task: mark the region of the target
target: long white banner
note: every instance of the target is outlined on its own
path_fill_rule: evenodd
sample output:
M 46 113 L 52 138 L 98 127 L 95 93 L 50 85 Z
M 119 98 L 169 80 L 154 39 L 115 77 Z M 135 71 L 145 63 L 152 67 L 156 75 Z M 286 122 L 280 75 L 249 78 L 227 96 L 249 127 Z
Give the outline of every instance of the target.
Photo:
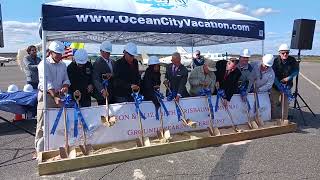
M 90 129 L 87 135 L 87 142 L 91 144 L 103 144 L 122 141 L 131 140 L 139 137 L 140 132 L 139 123 L 135 110 L 135 106 L 134 103 L 121 103 L 110 105 L 110 115 L 114 115 L 118 122 L 111 128 L 102 124 L 101 120 L 101 116 L 106 116 L 106 106 L 96 106 L 84 108 L 81 108 L 81 112 Z M 169 112 L 169 116 L 164 116 L 164 124 L 165 128 L 169 129 L 171 134 L 186 131 L 193 131 L 207 128 L 209 123 L 209 109 L 207 105 L 206 97 L 192 97 L 188 98 L 183 98 L 180 100 L 180 104 L 184 110 L 187 118 L 197 122 L 197 128 L 194 129 L 183 125 L 181 121 L 178 122 L 178 120 L 175 106 L 173 101 L 169 101 L 163 100 Z M 63 114 L 57 127 L 55 134 L 50 134 L 51 129 L 57 116 L 59 109 L 48 109 L 48 118 L 45 122 L 45 133 L 44 131 L 45 151 L 56 149 L 64 145 L 64 127 Z M 160 126 L 160 122 L 156 119 L 155 112 L 155 108 L 152 102 L 148 101 L 144 101 L 139 107 L 147 119 L 142 120 L 145 135 L 150 137 L 155 136 L 157 131 Z M 246 105 L 241 99 L 239 95 L 234 95 L 231 100 L 229 105 L 229 109 L 236 124 L 243 124 L 247 122 Z M 74 110 L 70 108 L 67 112 L 69 123 L 69 139 L 70 145 L 79 145 L 82 141 L 82 129 L 78 127 L 78 137 L 74 137 Z M 261 119 L 265 121 L 271 119 L 271 111 L 269 95 L 268 93 L 259 94 L 259 102 Z M 220 101 L 218 110 L 215 114 L 214 123 L 220 127 L 231 125 L 231 121 Z M 250 113 L 252 117 L 254 114 L 254 98 L 253 94 L 248 94 L 248 100 L 251 108 Z M 212 103 L 215 107 L 216 96 L 212 96 Z

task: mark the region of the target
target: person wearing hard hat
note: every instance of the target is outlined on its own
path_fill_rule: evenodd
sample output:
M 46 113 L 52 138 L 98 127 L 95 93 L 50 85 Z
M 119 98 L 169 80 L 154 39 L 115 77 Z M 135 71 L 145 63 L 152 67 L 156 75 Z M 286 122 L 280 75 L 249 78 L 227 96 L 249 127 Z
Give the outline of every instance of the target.
M 8 86 L 7 91 L 9 93 L 14 93 L 19 91 L 19 89 L 17 85 L 13 84 L 12 84 Z
M 192 96 L 198 96 L 200 91 L 204 88 L 209 88 L 211 91 L 212 94 L 215 90 L 216 77 L 214 72 L 216 71 L 216 61 L 206 59 L 204 65 L 196 67 L 191 71 L 188 81 L 189 81 L 190 87 L 189 94 Z
M 279 55 L 275 58 L 274 63 L 272 67 L 274 71 L 275 75 L 274 84 L 272 89 L 270 98 L 271 102 L 271 113 L 272 119 L 275 119 L 280 118 L 281 106 L 280 107 L 281 102 L 278 100 L 281 98 L 279 98 L 281 94 L 280 89 L 281 84 L 287 86 L 291 89 L 293 85 L 293 79 L 298 75 L 299 71 L 299 65 L 295 58 L 291 56 L 289 56 L 290 50 L 287 44 L 281 44 L 279 47 L 278 51 Z M 285 96 L 284 105 L 284 119 L 288 119 L 288 103 L 287 96 Z
M 38 56 L 37 58 L 37 48 L 33 45 L 32 45 L 28 47 L 27 50 L 28 55 L 23 58 L 24 67 L 24 71 L 26 75 L 27 83 L 32 85 L 33 89 L 38 89 L 39 78 L 38 75 L 38 64 L 39 64 L 41 60 Z
M 38 96 L 37 119 L 37 124 L 35 138 L 36 151 L 38 152 L 44 150 L 43 139 L 43 111 L 44 107 L 43 96 L 46 95 L 47 97 L 47 108 L 57 108 L 61 106 L 61 99 L 60 94 L 67 94 L 70 83 L 67 72 L 67 68 L 65 64 L 61 61 L 62 59 L 62 55 L 64 52 L 64 44 L 59 41 L 52 41 L 48 47 L 49 51 L 49 56 L 45 59 L 40 62 L 38 66 L 39 79 L 39 83 L 38 88 L 39 89 Z M 44 88 L 44 63 L 46 63 L 47 87 L 47 92 L 43 92 Z
M 237 81 L 238 83 L 240 76 L 241 78 L 241 73 L 239 69 L 237 67 L 238 62 L 239 64 L 239 59 L 231 57 L 233 58 L 228 59 L 228 61 L 224 60 L 219 60 L 216 64 L 217 71 L 215 72 L 216 76 L 216 90 L 222 89 L 225 93 L 225 97 L 223 97 L 223 101 L 222 102 L 225 107 L 228 105 L 233 95 L 237 92 L 238 88 L 238 86 Z
M 156 108 L 160 107 L 160 103 L 158 102 L 157 98 L 154 93 L 154 90 L 160 88 L 161 81 L 160 79 L 161 75 L 160 70 L 160 62 L 158 57 L 154 56 L 150 56 L 148 62 L 148 66 L 145 72 L 142 83 L 142 92 L 144 96 L 144 99 L 148 101 L 152 101 L 155 104 Z
M 111 103 L 113 102 L 113 95 L 112 88 L 114 69 L 114 62 L 110 57 L 112 50 L 112 45 L 110 41 L 105 41 L 101 43 L 100 48 L 100 57 L 94 62 L 93 67 L 93 75 L 92 75 L 95 88 L 97 92 L 95 94 L 97 101 L 98 105 L 105 105 L 107 96 L 108 96 L 108 102 Z M 108 87 L 104 87 L 103 82 L 104 80 L 108 80 Z
M 240 93 L 240 89 L 244 89 L 246 91 L 245 95 L 246 94 L 250 91 L 253 84 L 253 82 L 255 78 L 255 73 L 253 73 L 253 68 L 251 64 L 249 63 L 249 59 L 251 56 L 250 51 L 247 49 L 243 49 L 240 54 L 239 61 L 238 65 L 237 66 L 241 73 L 241 76 L 238 82 L 238 92 L 236 93 Z M 242 97 L 242 100 L 246 100 L 246 96 Z
M 274 58 L 272 54 L 267 54 L 262 57 L 262 61 L 253 62 L 252 65 L 252 66 L 254 70 L 253 71 L 255 74 L 256 79 L 255 80 L 257 91 L 258 92 L 270 92 L 271 89 L 274 82 L 275 75 L 273 70 L 272 67 L 272 66 L 274 62 Z
M 138 55 L 137 51 L 137 47 L 135 43 L 130 42 L 125 45 L 125 47 L 123 53 L 124 54 L 122 58 L 116 61 L 114 67 L 114 82 L 113 86 L 115 90 L 113 93 L 114 93 L 114 98 L 117 103 L 133 101 L 133 99 L 131 96 L 132 91 L 138 91 L 140 88 L 140 76 L 139 71 L 138 62 L 136 58 L 134 57 Z
M 75 52 L 75 53 L 73 57 L 74 61 L 73 60 L 67 68 L 68 75 L 71 83 L 69 90 L 69 92 L 73 95 L 76 90 L 80 91 L 81 95 L 81 97 L 79 103 L 81 107 L 87 107 L 91 106 L 91 95 L 93 91 L 93 87 L 92 74 L 93 69 L 91 64 L 88 60 L 88 54 L 85 49 L 80 49 Z
M 196 50 L 195 53 L 195 58 L 194 56 L 192 66 L 193 68 L 204 65 L 205 61 L 205 60 L 201 55 L 199 50 Z
M 189 95 L 188 90 L 187 92 L 186 86 L 188 75 L 188 71 L 186 67 L 182 64 L 181 63 L 181 58 L 180 53 L 176 52 L 172 54 L 172 60 L 171 58 L 172 63 L 167 66 L 165 75 L 165 79 L 164 83 L 168 84 L 169 87 L 171 91 L 177 94 L 175 98 L 178 102 L 181 97 L 188 97 Z M 168 96 L 169 91 L 167 90 L 166 92 Z
M 23 92 L 27 92 L 27 93 L 35 91 L 34 90 L 34 89 L 32 85 L 30 84 L 26 84 L 25 86 L 24 84 L 23 91 Z

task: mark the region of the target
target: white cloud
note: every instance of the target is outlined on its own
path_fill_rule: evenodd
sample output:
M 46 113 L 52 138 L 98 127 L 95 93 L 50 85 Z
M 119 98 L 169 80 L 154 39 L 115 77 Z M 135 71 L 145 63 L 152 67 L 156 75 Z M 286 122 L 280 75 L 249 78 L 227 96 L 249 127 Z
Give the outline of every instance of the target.
M 252 11 L 251 13 L 255 16 L 266 16 L 264 15 L 280 12 L 277 10 L 275 10 L 271 8 L 259 8 L 257 9 Z
M 234 12 L 241 13 L 245 13 L 247 12 L 249 8 L 241 4 L 233 4 L 229 2 L 225 2 L 225 3 L 218 4 L 217 6 L 221 8 L 229 10 Z
M 32 22 L 28 23 L 15 21 L 3 21 L 3 25 L 4 45 L 5 47 L 0 49 L 0 52 L 17 52 L 18 49 L 27 47 L 28 46 L 32 44 L 36 44 L 39 43 L 40 39 L 39 34 L 39 27 L 37 22 Z

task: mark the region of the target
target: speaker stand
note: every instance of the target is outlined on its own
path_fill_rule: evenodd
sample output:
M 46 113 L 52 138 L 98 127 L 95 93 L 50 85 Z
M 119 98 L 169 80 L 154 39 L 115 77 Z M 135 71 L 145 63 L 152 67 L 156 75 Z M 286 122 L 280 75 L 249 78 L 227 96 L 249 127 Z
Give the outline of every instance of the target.
M 295 99 L 294 102 L 293 110 L 294 109 L 295 109 L 299 110 L 300 114 L 301 118 L 302 116 L 304 126 L 308 126 L 307 125 L 306 121 L 302 112 L 302 109 L 300 108 L 307 107 L 308 109 L 316 119 L 316 115 L 315 114 L 310 107 L 303 98 L 300 94 L 298 90 L 299 74 L 296 76 L 295 90 L 294 95 L 293 93 Z M 298 52 L 298 56 L 297 59 L 299 68 L 300 70 L 300 61 L 301 63 L 300 52 L 301 51 L 299 48 Z M 303 102 L 304 106 L 300 106 L 299 101 L 298 103 L 298 99 L 299 97 L 302 102 Z

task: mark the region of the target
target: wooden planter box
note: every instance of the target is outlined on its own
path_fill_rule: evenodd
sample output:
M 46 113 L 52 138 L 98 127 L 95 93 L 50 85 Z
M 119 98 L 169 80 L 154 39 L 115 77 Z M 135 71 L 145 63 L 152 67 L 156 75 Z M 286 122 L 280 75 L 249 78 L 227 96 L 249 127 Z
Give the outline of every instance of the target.
M 123 142 L 129 144 L 127 148 L 121 148 L 116 150 L 105 152 L 99 150 L 109 147 L 113 145 L 100 145 L 94 146 L 94 149 L 98 151 L 91 155 L 83 156 L 79 148 L 77 148 L 77 157 L 73 159 L 59 159 L 59 150 L 43 152 L 39 155 L 39 160 L 38 165 L 39 175 L 44 175 L 53 174 L 82 169 L 116 163 L 138 159 L 155 156 L 190 150 L 211 146 L 258 138 L 282 134 L 296 131 L 297 127 L 295 123 L 290 123 L 285 126 L 277 126 L 268 122 L 265 127 L 253 130 L 245 130 L 244 132 L 236 133 L 233 132 L 228 129 L 221 129 L 222 135 L 220 136 L 208 136 L 204 130 L 201 132 L 193 132 L 201 135 L 197 137 L 189 133 L 181 133 L 190 136 L 189 138 L 185 138 L 181 140 L 176 140 L 173 136 L 173 141 L 168 143 L 152 143 L 151 146 L 145 147 L 135 147 L 135 141 Z M 113 146 L 121 145 L 121 143 L 119 143 Z M 241 128 L 246 127 L 242 125 Z

